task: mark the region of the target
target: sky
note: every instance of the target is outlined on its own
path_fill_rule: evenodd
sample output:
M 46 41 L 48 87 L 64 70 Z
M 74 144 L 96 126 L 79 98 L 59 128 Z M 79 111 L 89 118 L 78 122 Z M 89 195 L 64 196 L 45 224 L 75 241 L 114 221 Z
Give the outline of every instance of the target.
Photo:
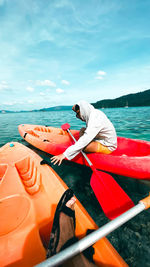
M 105 99 L 112 99 L 126 94 L 139 92 L 150 89 L 150 0 L 36 0 L 0 0 L 0 110 L 12 110 L 14 111 L 38 109 L 61 105 L 73 105 L 82 99 L 92 103 Z

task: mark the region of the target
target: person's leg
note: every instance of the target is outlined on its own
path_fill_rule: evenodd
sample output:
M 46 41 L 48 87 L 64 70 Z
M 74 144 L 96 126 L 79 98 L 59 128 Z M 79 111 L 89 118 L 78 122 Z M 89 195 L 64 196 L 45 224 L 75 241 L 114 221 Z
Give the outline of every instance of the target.
M 71 189 L 67 189 L 63 194 L 60 199 L 57 205 L 55 212 L 52 229 L 51 228 L 50 238 L 47 250 L 47 254 L 46 257 L 48 258 L 56 254 L 57 252 L 57 247 L 60 241 L 60 215 L 63 211 L 63 213 L 67 213 L 70 218 L 73 219 L 74 226 L 75 228 L 75 212 L 66 206 L 66 203 L 72 198 L 74 194 L 72 190 Z M 62 242 L 63 244 L 63 241 Z
M 56 251 L 56 252 L 60 251 L 62 247 L 66 242 L 68 240 L 74 237 L 75 233 L 75 230 L 73 217 L 70 217 L 62 211 L 60 214 L 59 218 L 60 230 L 60 236 Z M 71 209 L 74 213 L 74 207 L 76 200 L 73 196 L 66 204 L 66 207 Z
M 61 251 L 67 247 L 71 246 L 74 243 L 78 241 L 78 240 L 75 236 L 75 212 L 74 207 L 76 199 L 70 195 L 70 198 L 67 194 L 71 192 L 65 192 L 62 197 L 57 206 L 55 214 L 53 227 L 47 252 L 47 258 L 51 257 L 52 256 Z M 84 253 L 79 253 L 79 254 L 75 256 L 67 261 L 62 265 L 60 266 L 67 267 L 95 267 L 96 265 L 94 264 L 86 258 L 83 254 Z M 92 260 L 93 250 L 94 249 L 90 249 L 92 250 L 91 256 L 91 260 Z
M 75 231 L 74 224 L 72 218 L 67 216 L 66 214 L 62 212 L 60 215 L 60 240 L 57 247 L 57 252 L 61 251 L 64 248 L 61 246 L 65 245 L 66 241 L 67 241 L 75 237 Z M 82 253 L 80 253 L 67 261 L 61 266 L 66 267 L 95 267 L 96 265 L 88 260 Z M 66 204 L 67 207 L 73 210 L 74 210 L 75 199 L 73 196 Z
M 109 150 L 108 147 L 105 146 L 96 141 L 94 141 L 90 142 L 84 149 L 84 152 L 91 153 L 99 153 L 106 154 L 110 154 L 113 152 Z M 84 126 L 83 128 L 81 128 L 79 133 L 80 137 L 83 135 L 86 129 Z
M 106 154 L 110 154 L 113 152 L 109 150 L 108 147 L 107 147 L 96 141 L 93 141 L 87 145 L 84 149 L 85 152 L 90 153 L 99 153 Z

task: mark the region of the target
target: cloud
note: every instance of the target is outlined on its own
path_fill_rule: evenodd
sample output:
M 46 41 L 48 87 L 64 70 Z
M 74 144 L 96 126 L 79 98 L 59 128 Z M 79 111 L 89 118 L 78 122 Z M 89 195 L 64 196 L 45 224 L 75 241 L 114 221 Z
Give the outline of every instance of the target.
M 2 81 L 0 84 L 0 91 L 4 90 L 9 88 L 7 82 L 6 81 Z
M 101 76 L 97 76 L 96 79 L 101 80 L 104 78 Z
M 16 102 L 12 102 L 8 101 L 7 102 L 3 102 L 2 104 L 8 106 L 12 106 L 16 104 Z
M 64 90 L 60 88 L 58 88 L 57 87 L 56 92 L 60 94 L 64 92 Z
M 97 73 L 96 79 L 101 80 L 103 79 L 106 74 L 107 73 L 101 70 L 100 69 Z
M 61 83 L 65 85 L 70 85 L 70 82 L 66 80 L 62 80 Z
M 40 92 L 41 97 L 42 96 L 43 96 L 47 95 L 43 92 Z
M 24 101 L 19 100 L 15 101 L 17 100 L 14 100 L 10 101 L 6 101 L 2 102 L 1 106 L 2 105 L 9 106 L 18 105 L 16 104 L 23 105 L 24 103 Z
M 100 69 L 97 73 L 97 75 L 102 75 L 102 76 L 106 75 L 106 72 L 105 72 L 101 70 Z
M 34 88 L 29 86 L 26 88 L 27 91 L 32 92 L 34 91 Z
M 35 82 L 37 83 L 36 84 L 39 86 L 45 86 L 56 87 L 56 86 L 55 82 L 48 80 L 41 81 L 39 80 Z
M 34 102 L 34 100 L 29 100 L 27 101 L 29 104 L 33 104 Z

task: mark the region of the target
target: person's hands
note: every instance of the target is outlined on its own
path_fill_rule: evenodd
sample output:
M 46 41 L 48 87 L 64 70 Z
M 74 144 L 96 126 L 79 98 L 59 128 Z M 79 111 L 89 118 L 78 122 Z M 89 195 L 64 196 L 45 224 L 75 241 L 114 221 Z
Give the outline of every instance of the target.
M 59 154 L 61 155 L 54 156 L 51 158 L 51 162 L 55 165 L 58 164 L 58 166 L 63 162 L 61 161 L 65 158 L 64 154 Z

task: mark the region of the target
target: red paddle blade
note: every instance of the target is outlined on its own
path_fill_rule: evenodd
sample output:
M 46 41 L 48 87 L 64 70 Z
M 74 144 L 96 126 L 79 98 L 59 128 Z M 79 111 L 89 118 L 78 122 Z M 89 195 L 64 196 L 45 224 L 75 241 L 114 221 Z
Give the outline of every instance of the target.
M 90 183 L 93 190 L 106 216 L 110 219 L 114 219 L 134 206 L 134 203 L 118 184 L 112 177 L 112 176 L 106 173 L 96 170 L 95 170 L 92 175 Z
M 66 131 L 66 130 L 70 129 L 70 125 L 68 123 L 64 123 L 66 124 L 61 125 L 62 130 Z

